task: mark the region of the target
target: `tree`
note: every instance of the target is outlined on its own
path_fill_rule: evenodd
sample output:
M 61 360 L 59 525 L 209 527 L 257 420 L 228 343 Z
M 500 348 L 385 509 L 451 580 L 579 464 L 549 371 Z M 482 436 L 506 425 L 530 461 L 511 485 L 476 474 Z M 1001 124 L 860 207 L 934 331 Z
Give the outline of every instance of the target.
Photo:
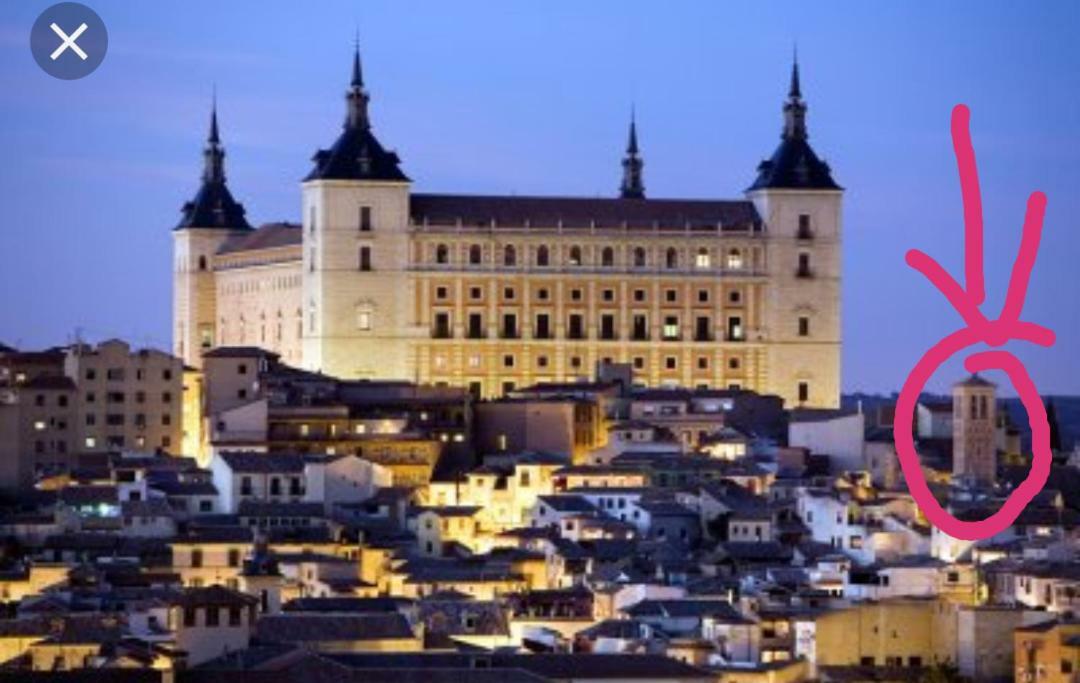
M 1052 451 L 1056 453 L 1061 451 L 1062 447 L 1060 431 L 1055 405 L 1052 399 L 1048 398 L 1046 404 L 1046 412 L 1050 433 L 1050 447 Z

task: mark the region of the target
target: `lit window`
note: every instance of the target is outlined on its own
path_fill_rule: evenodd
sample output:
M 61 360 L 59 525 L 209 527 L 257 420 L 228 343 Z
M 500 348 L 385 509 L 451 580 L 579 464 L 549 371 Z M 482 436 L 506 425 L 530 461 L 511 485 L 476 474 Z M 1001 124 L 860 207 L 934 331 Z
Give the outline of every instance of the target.
M 702 247 L 698 250 L 695 261 L 696 268 L 709 268 L 711 265 L 711 260 L 709 252 L 707 248 Z
M 366 331 L 371 330 L 371 311 L 360 311 L 358 314 L 357 326 L 359 330 Z
M 37 431 L 43 431 L 46 427 L 46 422 L 39 420 L 34 422 L 34 429 Z
M 743 266 L 743 258 L 741 252 L 737 249 L 732 249 L 728 252 L 727 261 L 727 268 L 732 269 L 741 269 Z

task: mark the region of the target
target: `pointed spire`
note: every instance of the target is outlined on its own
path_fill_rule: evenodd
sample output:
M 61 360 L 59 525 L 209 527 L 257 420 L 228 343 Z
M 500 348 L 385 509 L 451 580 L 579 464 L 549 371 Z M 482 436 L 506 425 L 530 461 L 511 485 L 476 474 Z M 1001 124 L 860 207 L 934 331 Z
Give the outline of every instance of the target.
M 361 128 L 366 130 L 370 125 L 368 118 L 368 107 L 369 97 L 363 85 L 359 46 L 359 39 L 357 34 L 354 50 L 350 87 L 346 94 L 347 106 L 347 115 L 345 123 L 345 129 Z
M 220 140 L 216 101 L 216 87 L 212 99 L 210 127 L 206 146 L 204 150 L 204 169 L 203 178 L 205 182 L 224 182 L 225 178 L 224 169 L 224 159 L 225 153 Z
M 354 52 L 352 72 L 352 77 L 350 85 L 354 88 L 363 88 L 362 72 L 359 48 L 359 31 L 357 28 L 356 36 L 354 40 Z
M 623 170 L 623 178 L 620 188 L 620 196 L 625 199 L 644 199 L 643 170 L 644 163 L 639 154 L 636 126 L 636 114 L 632 107 L 627 150 L 622 162 Z
M 216 85 L 213 90 L 212 101 L 212 106 L 210 130 L 208 138 L 208 143 L 212 145 L 218 145 L 220 142 L 217 118 L 216 103 Z
M 799 76 L 799 71 L 797 49 L 797 44 L 796 44 L 793 51 L 793 61 L 789 93 L 789 99 L 801 99 L 801 92 Z
M 783 106 L 784 120 L 784 125 L 781 137 L 786 140 L 792 140 L 796 139 L 805 140 L 808 136 L 805 119 L 807 107 L 802 98 L 797 53 L 793 54 L 793 62 L 788 97 Z

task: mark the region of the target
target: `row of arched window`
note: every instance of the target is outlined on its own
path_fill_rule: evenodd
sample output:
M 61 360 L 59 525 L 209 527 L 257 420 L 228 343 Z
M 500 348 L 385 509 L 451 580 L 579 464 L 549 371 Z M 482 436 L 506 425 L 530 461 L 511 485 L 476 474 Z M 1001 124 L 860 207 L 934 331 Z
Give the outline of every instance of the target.
M 655 265 L 650 257 L 650 252 L 645 247 L 637 246 L 630 251 L 630 265 L 635 268 L 645 268 Z M 674 247 L 668 247 L 662 254 L 662 266 L 668 269 L 678 269 L 686 266 L 680 250 Z M 737 248 L 731 248 L 724 253 L 723 267 L 727 269 L 741 269 L 746 265 L 743 251 Z M 713 267 L 713 253 L 708 247 L 699 247 L 693 254 L 692 267 L 704 269 Z M 551 249 L 546 245 L 538 245 L 533 253 L 532 265 L 539 267 L 547 267 L 552 265 Z M 519 249 L 514 245 L 504 245 L 501 249 L 501 265 L 505 267 L 514 267 L 519 265 Z M 451 247 L 443 242 L 434 246 L 433 260 L 436 265 L 448 265 L 452 263 Z M 467 248 L 465 261 L 467 265 L 479 266 L 484 264 L 484 250 L 481 244 L 472 244 Z M 577 267 L 586 265 L 583 247 L 574 244 L 567 251 L 566 266 Z M 614 247 L 606 246 L 599 250 L 598 265 L 602 267 L 616 267 L 616 255 Z

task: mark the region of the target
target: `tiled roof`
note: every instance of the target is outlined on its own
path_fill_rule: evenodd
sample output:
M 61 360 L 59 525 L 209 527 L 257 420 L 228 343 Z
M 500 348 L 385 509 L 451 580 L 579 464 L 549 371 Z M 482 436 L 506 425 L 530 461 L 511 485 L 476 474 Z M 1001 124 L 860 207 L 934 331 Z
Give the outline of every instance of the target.
M 327 615 L 299 612 L 286 614 L 262 616 L 256 623 L 257 638 L 271 642 L 281 642 L 358 641 L 413 638 L 415 634 L 404 615 L 394 613 L 344 614 Z
M 412 194 L 410 198 L 410 214 L 414 223 L 453 225 L 459 221 L 464 225 L 517 227 L 530 226 L 551 228 L 560 225 L 564 227 L 649 228 L 706 231 L 736 230 L 743 231 L 753 229 L 761 224 L 752 202 L 745 200 L 645 199 L 519 196 Z
M 303 472 L 307 459 L 303 454 L 283 454 L 246 451 L 224 453 L 219 456 L 234 473 L 298 473 Z
M 302 231 L 300 225 L 286 222 L 267 223 L 254 230 L 246 233 L 233 236 L 226 240 L 217 251 L 219 255 L 248 251 L 286 247 L 300 245 L 302 241 Z

